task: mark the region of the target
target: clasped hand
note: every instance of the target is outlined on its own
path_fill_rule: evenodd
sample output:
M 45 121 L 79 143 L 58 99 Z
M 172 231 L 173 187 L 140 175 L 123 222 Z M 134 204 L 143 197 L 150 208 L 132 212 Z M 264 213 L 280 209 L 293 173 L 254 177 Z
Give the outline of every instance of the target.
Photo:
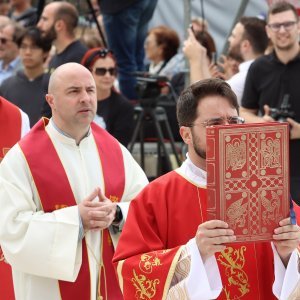
M 80 215 L 82 220 L 83 226 L 85 231 L 90 230 L 99 230 L 104 229 L 110 226 L 113 221 L 115 217 L 116 209 L 116 204 L 111 202 L 108 198 L 106 198 L 100 188 L 96 188 L 87 198 L 78 205 Z M 95 201 L 96 198 L 99 201 Z

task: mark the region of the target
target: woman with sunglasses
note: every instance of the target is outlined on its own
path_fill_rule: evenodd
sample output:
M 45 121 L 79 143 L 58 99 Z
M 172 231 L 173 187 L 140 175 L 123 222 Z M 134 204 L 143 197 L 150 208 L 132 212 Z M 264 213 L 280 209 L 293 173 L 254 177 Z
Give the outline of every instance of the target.
M 98 125 L 104 128 L 125 146 L 127 146 L 131 138 L 134 126 L 133 111 L 133 107 L 129 101 L 114 88 L 114 84 L 117 72 L 116 61 L 111 51 L 103 48 L 94 48 L 87 51 L 83 58 L 81 63 L 90 70 L 94 78 L 96 84 L 98 104 L 96 116 L 94 120 Z

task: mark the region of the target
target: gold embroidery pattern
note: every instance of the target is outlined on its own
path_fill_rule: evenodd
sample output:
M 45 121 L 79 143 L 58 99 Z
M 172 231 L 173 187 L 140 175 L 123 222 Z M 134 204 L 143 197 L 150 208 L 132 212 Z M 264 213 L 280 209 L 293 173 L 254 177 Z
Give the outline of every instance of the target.
M 265 197 L 266 193 L 265 191 L 262 191 L 261 197 L 262 201 L 262 206 L 266 209 L 262 212 L 263 222 L 265 224 L 270 224 L 270 220 L 276 221 L 275 220 L 280 218 L 280 211 L 279 213 L 280 207 L 280 198 L 278 194 L 274 191 L 271 191 L 271 195 L 272 199 L 269 200 Z
M 228 247 L 218 255 L 217 260 L 225 269 L 225 273 L 227 277 L 227 282 L 225 283 L 224 290 L 227 300 L 234 299 L 239 299 L 245 295 L 250 292 L 250 285 L 248 282 L 248 277 L 243 269 L 245 264 L 245 260 L 244 253 L 247 247 L 243 246 L 238 249 L 233 249 L 232 247 Z M 231 294 L 232 290 L 231 286 L 236 286 L 239 294 L 233 295 Z
M 152 271 L 153 267 L 162 265 L 161 264 L 160 259 L 159 259 L 156 254 L 155 257 L 152 256 L 148 254 L 143 254 L 141 257 L 140 264 L 139 262 L 139 267 L 141 271 L 148 274 L 152 273 Z
M 110 195 L 109 198 L 112 202 L 119 202 L 119 197 L 112 195 Z
M 224 184 L 221 183 L 220 190 L 223 191 L 221 197 L 226 199 L 223 210 L 226 215 L 226 220 L 235 231 L 239 241 L 243 240 L 248 236 L 256 235 L 258 239 L 264 239 L 271 236 L 268 230 L 269 225 L 277 224 L 282 217 L 280 212 L 284 197 L 286 197 L 286 191 L 287 180 L 285 174 L 287 174 L 286 166 L 283 159 L 286 153 L 281 149 L 281 140 L 284 141 L 284 131 L 275 132 L 273 128 L 264 132 L 250 132 L 239 137 L 233 132 L 227 132 L 223 134 L 224 142 L 223 147 L 224 151 L 223 155 L 226 160 L 225 165 L 221 164 L 220 172 L 224 174 Z M 244 148 L 243 143 L 246 143 L 246 160 L 244 164 Z M 272 174 L 272 176 L 264 176 L 267 174 Z
M 160 260 L 157 254 L 163 254 L 169 251 L 162 250 L 164 251 L 155 252 L 154 254 L 145 254 L 141 255 L 141 258 L 139 264 L 139 269 L 144 274 L 137 274 L 136 270 L 133 270 L 133 277 L 131 280 L 136 290 L 136 299 L 147 299 L 145 300 L 151 299 L 155 296 L 156 292 L 156 287 L 160 282 L 160 280 L 156 278 L 154 279 L 149 279 L 145 274 L 150 274 L 153 272 L 153 268 L 157 267 L 162 265 Z
M 229 226 L 233 228 L 231 229 L 236 229 L 237 226 L 243 228 L 245 225 L 246 221 L 248 204 L 247 202 L 243 204 L 242 205 L 243 199 L 243 198 L 240 199 L 232 203 L 228 208 L 226 213 L 229 219 L 228 220 Z
M 63 209 L 64 208 L 69 207 L 67 205 L 61 204 L 56 204 L 55 206 L 55 210 Z
M 262 141 L 261 148 L 262 164 L 262 168 L 270 167 L 271 168 L 281 167 L 281 162 L 280 164 L 281 159 L 280 154 L 280 141 L 277 139 L 266 138 L 268 139 Z
M 145 300 L 151 299 L 155 296 L 156 292 L 156 285 L 160 283 L 159 279 L 149 280 L 146 276 L 141 274 L 139 276 L 134 269 L 133 272 L 134 278 L 131 279 L 135 288 L 136 288 L 136 299 L 147 299 Z
M 227 144 L 226 147 L 226 169 L 227 171 L 231 167 L 233 171 L 234 170 L 242 169 L 246 163 L 246 143 L 243 141 L 238 140 L 240 139 L 233 139 L 233 141 L 232 142 Z

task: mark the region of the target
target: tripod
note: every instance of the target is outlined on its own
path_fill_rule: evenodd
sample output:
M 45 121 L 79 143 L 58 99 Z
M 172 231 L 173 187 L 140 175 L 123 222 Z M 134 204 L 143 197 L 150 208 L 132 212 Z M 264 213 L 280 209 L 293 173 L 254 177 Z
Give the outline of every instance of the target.
M 135 129 L 134 130 L 133 135 L 128 148 L 131 153 L 135 143 L 139 134 L 141 166 L 144 170 L 145 168 L 144 133 L 144 126 L 146 122 L 153 121 L 155 126 L 156 135 L 157 141 L 157 151 L 158 155 L 157 168 L 157 175 L 163 174 L 160 162 L 162 161 L 162 157 L 164 157 L 166 161 L 166 166 L 169 172 L 172 168 L 171 161 L 164 140 L 161 124 L 164 124 L 168 137 L 172 151 L 175 157 L 178 167 L 181 164 L 178 154 L 176 150 L 174 138 L 169 124 L 168 119 L 166 112 L 164 108 L 160 106 L 154 107 L 150 107 L 136 106 L 135 109 L 135 113 L 138 115 Z

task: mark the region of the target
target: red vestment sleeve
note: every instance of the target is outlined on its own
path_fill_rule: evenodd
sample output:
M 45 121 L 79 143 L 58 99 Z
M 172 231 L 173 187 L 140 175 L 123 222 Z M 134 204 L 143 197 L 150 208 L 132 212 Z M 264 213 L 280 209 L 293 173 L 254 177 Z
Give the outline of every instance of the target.
M 168 219 L 169 219 L 169 210 L 167 207 L 167 201 L 163 201 L 164 194 L 168 192 L 162 187 L 155 185 L 148 185 L 140 195 L 134 200 L 131 203 L 127 219 L 113 260 L 118 273 L 120 286 L 123 293 L 124 299 L 155 299 L 159 300 L 164 299 L 168 292 L 178 259 L 179 259 L 182 247 L 176 245 L 173 247 L 172 242 L 168 243 L 168 238 L 170 230 Z

